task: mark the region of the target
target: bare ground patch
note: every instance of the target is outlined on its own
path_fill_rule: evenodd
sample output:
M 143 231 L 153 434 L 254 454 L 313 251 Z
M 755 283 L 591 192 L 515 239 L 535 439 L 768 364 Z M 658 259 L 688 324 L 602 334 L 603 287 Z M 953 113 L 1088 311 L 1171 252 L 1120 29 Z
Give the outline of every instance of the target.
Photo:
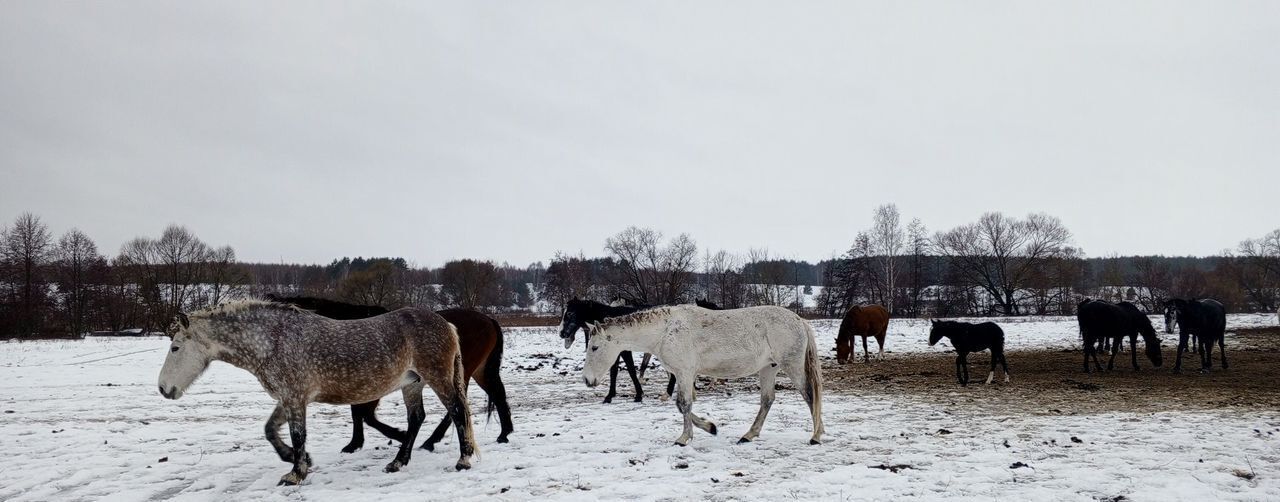
M 823 361 L 827 392 L 916 398 L 927 402 L 965 406 L 975 411 L 988 410 L 994 414 L 1020 413 L 1035 414 L 1084 414 L 1108 412 L 1151 412 L 1192 409 L 1218 410 L 1226 408 L 1280 409 L 1280 327 L 1235 330 L 1227 335 L 1228 370 L 1221 370 L 1219 353 L 1214 351 L 1214 370 L 1208 374 L 1199 374 L 1199 355 L 1187 353 L 1184 357 L 1182 374 L 1171 373 L 1176 353 L 1175 340 L 1164 341 L 1164 367 L 1154 368 L 1142 353 L 1143 345 L 1138 342 L 1140 371 L 1132 370 L 1128 348 L 1116 357 L 1114 371 L 1084 374 L 1081 350 L 1030 350 L 1007 352 L 1012 382 L 1002 384 L 999 371 L 993 385 L 984 385 L 990 366 L 989 353 L 970 354 L 970 386 L 959 387 L 954 370 L 955 353 L 888 354 L 882 362 L 838 364 L 833 360 Z M 1100 357 L 1104 365 L 1109 357 Z

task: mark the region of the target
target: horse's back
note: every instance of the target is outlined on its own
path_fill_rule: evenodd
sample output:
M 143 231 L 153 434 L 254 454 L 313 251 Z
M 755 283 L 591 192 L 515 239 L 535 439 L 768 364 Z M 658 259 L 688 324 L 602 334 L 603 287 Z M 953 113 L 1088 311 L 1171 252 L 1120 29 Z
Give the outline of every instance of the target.
M 667 325 L 669 344 L 664 344 L 665 354 L 659 354 L 665 362 L 669 359 L 697 360 L 699 374 L 717 377 L 732 378 L 753 374 L 766 364 L 781 363 L 780 359 L 797 354 L 802 357 L 807 346 L 809 334 L 806 322 L 790 310 L 775 306 L 760 306 L 729 310 L 710 310 L 694 306 L 675 306 L 652 311 L 659 316 L 663 310 L 668 312 Z
M 877 304 L 850 307 L 841 323 L 839 336 L 844 337 L 856 335 L 863 336 L 880 335 L 887 327 L 889 319 L 889 314 L 886 308 Z

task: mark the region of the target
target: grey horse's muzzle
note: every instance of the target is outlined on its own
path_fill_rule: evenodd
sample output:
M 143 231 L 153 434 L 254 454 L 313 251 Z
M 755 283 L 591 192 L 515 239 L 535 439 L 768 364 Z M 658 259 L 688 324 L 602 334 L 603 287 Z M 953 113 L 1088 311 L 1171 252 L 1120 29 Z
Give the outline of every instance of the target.
M 171 387 L 168 389 L 166 389 L 162 386 L 158 386 L 158 390 L 162 396 L 168 399 L 174 400 L 179 398 L 183 394 L 175 387 Z

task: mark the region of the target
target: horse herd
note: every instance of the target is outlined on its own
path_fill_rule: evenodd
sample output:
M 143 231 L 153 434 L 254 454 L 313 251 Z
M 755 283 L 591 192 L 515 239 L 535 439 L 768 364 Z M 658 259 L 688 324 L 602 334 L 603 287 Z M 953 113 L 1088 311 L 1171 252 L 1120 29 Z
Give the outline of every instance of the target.
M 469 378 L 488 394 L 487 415 L 498 414 L 502 429 L 496 442 L 505 443 L 514 428 L 500 369 L 504 343 L 502 327 L 487 315 L 466 309 L 429 310 L 412 306 L 394 311 L 308 297 L 272 297 L 235 302 L 176 317 L 169 330 L 172 341 L 158 380 L 161 395 L 177 400 L 215 359 L 251 372 L 277 404 L 263 430 L 280 459 L 293 467 L 280 481 L 282 486 L 303 482 L 313 462 L 306 448 L 306 406 L 313 402 L 351 406 L 353 438 L 341 451 L 348 454 L 363 447 L 365 424 L 401 445 L 385 472 L 396 472 L 408 463 L 424 417 L 423 390 L 430 387 L 448 413 L 420 447 L 431 451 L 453 425 L 459 438 L 458 470 L 468 469 L 477 450 L 466 392 Z M 811 444 L 820 444 L 824 430 L 821 413 L 823 381 L 814 334 L 810 324 L 790 310 L 771 306 L 725 309 L 701 300 L 695 305 L 625 306 L 575 299 L 568 302 L 561 316 L 560 335 L 568 349 L 582 329 L 587 349 L 582 381 L 593 388 L 609 373 L 610 387 L 605 403 L 615 398 L 617 374 L 624 363 L 635 388 L 635 402 L 644 399 L 641 378 L 651 356 L 658 356 L 669 375 L 667 388 L 685 422 L 676 444 L 684 447 L 691 439 L 693 426 L 716 435 L 717 425 L 693 413 L 697 377 L 736 378 L 755 375 L 760 381 L 760 408 L 752 425 L 738 442 L 749 442 L 757 438 L 774 400 L 777 374 L 784 372 L 808 406 L 812 421 Z M 1109 370 L 1125 337 L 1129 337 L 1133 368 L 1137 370 L 1136 337 L 1143 336 L 1151 363 L 1161 366 L 1159 341 L 1150 320 L 1132 304 L 1087 300 L 1079 303 L 1077 313 L 1085 354 L 1084 370 L 1102 369 L 1096 353 L 1110 350 Z M 1210 368 L 1213 342 L 1222 347 L 1226 311 L 1214 300 L 1172 300 L 1165 303 L 1166 332 L 1181 327 L 1176 372 L 1191 336 L 1205 372 Z M 990 385 L 999 366 L 1009 382 L 1003 331 L 997 324 L 933 320 L 928 339 L 930 347 L 946 337 L 957 353 L 956 374 L 961 386 L 969 382 L 967 355 L 973 352 L 991 350 Z M 867 338 L 876 338 L 882 358 L 890 313 L 878 304 L 852 307 L 842 320 L 836 341 L 837 360 L 843 363 L 856 359 L 855 337 L 863 337 L 863 361 L 870 362 Z M 375 415 L 380 398 L 399 389 L 409 417 L 406 431 L 384 424 Z M 279 428 L 288 422 L 291 446 L 280 439 Z M 637 375 L 633 351 L 646 353 Z

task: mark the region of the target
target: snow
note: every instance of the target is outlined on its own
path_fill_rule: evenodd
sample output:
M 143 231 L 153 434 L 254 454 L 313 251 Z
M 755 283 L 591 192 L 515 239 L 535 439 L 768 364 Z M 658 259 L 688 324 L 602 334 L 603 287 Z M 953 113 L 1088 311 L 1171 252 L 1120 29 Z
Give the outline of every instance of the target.
M 673 446 L 681 423 L 672 403 L 656 400 L 666 374 L 650 370 L 645 403 L 630 403 L 630 384 L 621 384 L 615 404 L 600 404 L 605 388 L 588 389 L 581 383 L 582 345 L 565 351 L 553 328 L 508 328 L 504 376 L 512 402 L 516 429 L 509 444 L 495 444 L 499 425 L 476 417 L 482 456 L 471 471 L 453 472 L 457 437 L 450 433 L 434 453 L 418 449 L 406 469 L 391 475 L 380 471 L 395 452 L 370 429 L 365 449 L 350 455 L 338 453 L 351 434 L 348 408 L 313 404 L 309 409 L 307 446 L 317 464 L 302 487 L 274 486 L 290 466 L 278 460 L 261 432 L 273 405 L 251 374 L 219 362 L 178 401 L 163 400 L 154 387 L 168 341 L 162 338 L 92 338 L 81 341 L 0 342 L 0 500 L 327 500 L 372 494 L 379 500 L 677 499 L 726 500 L 782 499 L 877 500 L 958 498 L 1024 500 L 1098 500 L 1123 496 L 1129 500 L 1280 500 L 1280 420 L 1275 413 L 1249 409 L 1144 413 L 1103 413 L 1091 416 L 1034 416 L 956 407 L 909 397 L 861 396 L 857 389 L 828 389 L 823 404 L 828 435 L 822 446 L 807 445 L 810 423 L 802 400 L 792 389 L 781 390 L 760 439 L 747 445 L 734 444 L 750 425 L 759 404 L 755 392 L 704 392 L 695 403 L 695 410 L 720 426 L 720 437 L 697 432 L 689 448 Z M 1001 318 L 1011 349 L 1079 345 L 1073 318 Z M 939 350 L 924 344 L 927 320 L 893 320 L 888 347 L 895 352 Z M 1275 325 L 1273 315 L 1232 315 L 1231 328 Z M 404 423 L 399 397 L 388 397 L 379 411 L 391 423 Z M 838 321 L 814 321 L 822 348 L 832 346 Z M 999 392 L 999 387 L 970 386 L 951 393 L 958 399 L 975 392 Z M 428 427 L 440 418 L 442 406 L 428 402 Z M 483 409 L 483 393 L 473 386 L 473 410 Z M 1238 468 L 1257 475 L 1251 481 L 1232 473 Z M 897 473 L 872 467 L 909 464 Z

